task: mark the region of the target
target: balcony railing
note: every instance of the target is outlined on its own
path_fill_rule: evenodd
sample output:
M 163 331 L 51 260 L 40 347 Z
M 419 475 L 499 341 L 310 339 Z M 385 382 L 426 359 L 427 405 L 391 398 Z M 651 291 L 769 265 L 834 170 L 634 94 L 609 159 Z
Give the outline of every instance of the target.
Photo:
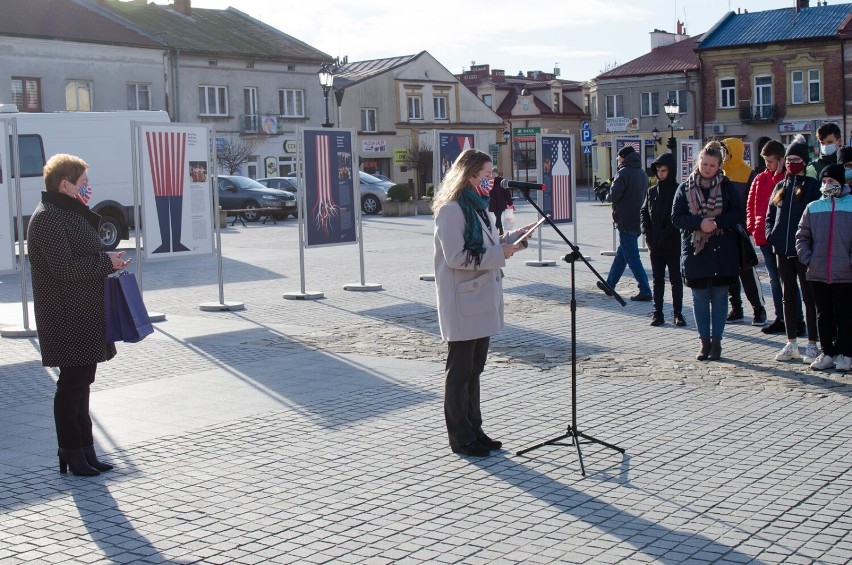
M 772 105 L 754 106 L 747 104 L 740 105 L 740 119 L 745 123 L 773 123 L 784 117 L 784 106 Z
M 278 121 L 280 116 L 273 114 L 247 114 L 239 116 L 241 133 L 245 134 L 260 135 L 275 135 L 280 133 Z

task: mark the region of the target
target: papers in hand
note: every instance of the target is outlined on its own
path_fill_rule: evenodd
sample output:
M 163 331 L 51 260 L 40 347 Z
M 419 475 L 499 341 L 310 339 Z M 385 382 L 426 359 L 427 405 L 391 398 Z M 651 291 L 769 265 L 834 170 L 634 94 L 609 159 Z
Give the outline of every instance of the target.
M 546 217 L 542 217 L 523 235 L 513 243 L 516 247 L 521 248 L 526 247 L 526 242 L 537 229 L 546 221 Z

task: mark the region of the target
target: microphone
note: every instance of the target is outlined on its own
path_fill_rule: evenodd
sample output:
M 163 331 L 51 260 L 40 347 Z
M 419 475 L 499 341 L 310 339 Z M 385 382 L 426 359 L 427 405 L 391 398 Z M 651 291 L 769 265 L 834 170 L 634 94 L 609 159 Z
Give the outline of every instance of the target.
M 525 182 L 509 180 L 504 178 L 501 183 L 501 187 L 505 189 L 511 189 L 511 188 L 523 190 L 546 190 L 546 185 L 541 184 L 537 183 Z

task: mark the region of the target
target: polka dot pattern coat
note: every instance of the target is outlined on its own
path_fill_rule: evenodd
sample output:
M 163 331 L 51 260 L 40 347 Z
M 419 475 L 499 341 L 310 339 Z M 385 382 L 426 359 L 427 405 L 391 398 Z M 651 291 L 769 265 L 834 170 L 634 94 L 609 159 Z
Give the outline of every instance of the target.
M 114 344 L 105 342 L 104 293 L 104 278 L 113 272 L 111 261 L 104 251 L 97 229 L 100 216 L 78 201 L 62 194 L 42 192 L 42 201 L 36 208 L 29 222 L 27 236 L 36 323 L 43 366 L 67 367 L 96 363 L 111 359 L 117 353 Z

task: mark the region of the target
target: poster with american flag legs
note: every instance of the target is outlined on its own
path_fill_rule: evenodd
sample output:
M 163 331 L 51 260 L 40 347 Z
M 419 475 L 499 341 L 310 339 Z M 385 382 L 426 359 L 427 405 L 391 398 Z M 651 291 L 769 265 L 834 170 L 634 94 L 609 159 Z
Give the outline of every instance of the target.
M 573 136 L 567 135 L 548 135 L 542 134 L 540 138 L 539 146 L 541 151 L 540 164 L 541 162 L 542 184 L 546 185 L 546 190 L 541 193 L 543 210 L 556 223 L 563 223 L 572 224 L 575 220 L 575 181 L 573 167 Z
M 355 194 L 356 187 L 360 190 L 357 156 L 353 154 L 353 132 L 349 130 L 322 128 L 322 129 L 301 129 L 304 185 L 301 205 L 300 222 L 304 217 L 305 247 L 312 247 L 354 243 L 358 241 L 357 219 L 360 208 L 360 198 Z

